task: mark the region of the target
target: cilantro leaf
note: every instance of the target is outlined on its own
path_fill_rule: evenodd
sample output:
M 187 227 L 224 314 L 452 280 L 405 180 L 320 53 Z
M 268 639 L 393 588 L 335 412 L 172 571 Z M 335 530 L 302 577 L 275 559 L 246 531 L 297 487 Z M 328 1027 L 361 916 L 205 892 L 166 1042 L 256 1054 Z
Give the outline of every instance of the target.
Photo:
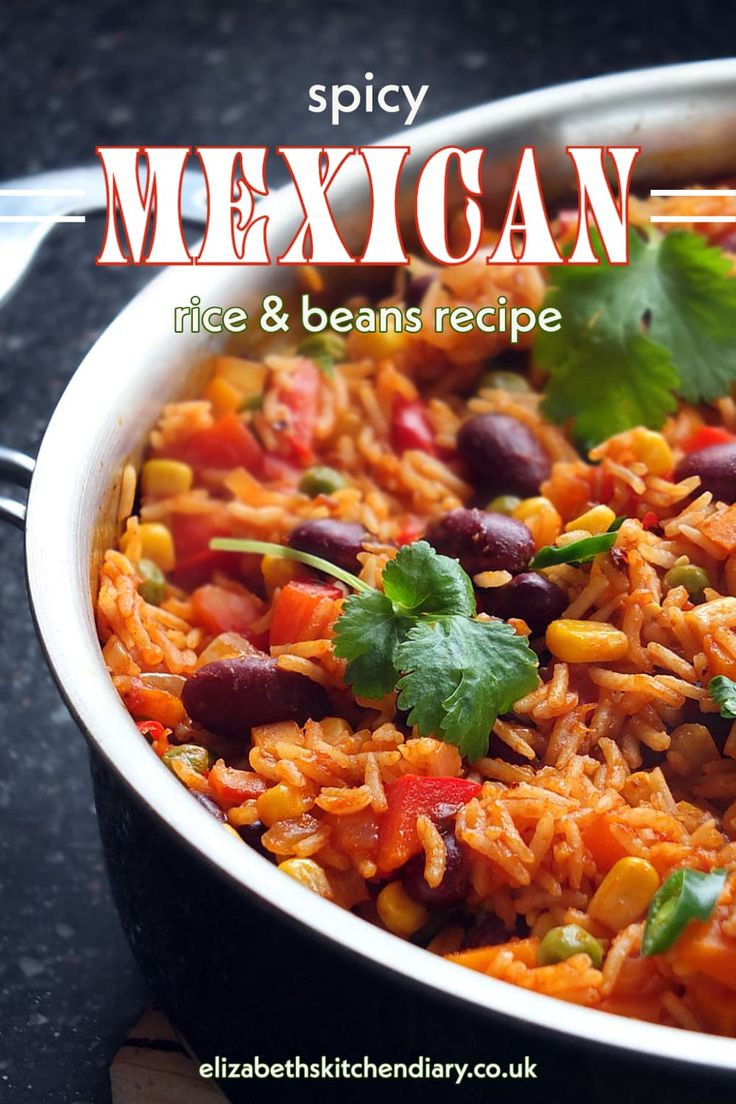
M 598 234 L 592 229 L 591 240 L 600 265 L 564 266 L 554 272 L 546 303 L 562 311 L 562 329 L 556 333 L 540 332 L 535 343 L 536 362 L 549 373 L 544 409 L 550 418 L 561 423 L 573 418 L 575 436 L 588 446 L 640 423 L 658 429 L 675 406 L 675 391 L 694 403 L 727 393 L 730 381 L 736 377 L 736 334 L 732 322 L 736 309 L 736 280 L 729 275 L 730 262 L 696 233 L 677 231 L 664 236 L 652 230 L 645 239 L 632 229 L 629 236 L 629 265 L 609 265 Z
M 396 654 L 396 663 L 403 674 L 398 683 L 400 708 L 409 710 L 409 724 L 416 725 L 421 735 L 432 734 L 458 746 L 462 754 L 472 760 L 479 758 L 487 750 L 489 734 L 498 715 L 509 710 L 516 701 L 537 686 L 537 658 L 525 639 L 502 621 L 476 621 L 462 616 L 448 616 L 435 621 L 420 621 L 411 628 Z
M 383 589 L 393 603 L 395 610 L 416 616 L 425 613 L 437 615 L 454 614 L 475 615 L 476 605 L 471 579 L 456 560 L 440 555 L 425 541 L 419 541 L 403 547 L 394 560 L 388 562 L 383 573 Z
M 350 596 L 345 602 L 342 613 L 335 625 L 335 656 L 349 660 L 345 680 L 359 697 L 378 699 L 389 693 L 395 688 L 397 676 L 394 660 L 395 649 L 411 624 L 409 620 L 397 617 L 391 601 L 385 594 L 375 591 Z
M 716 676 L 709 681 L 708 692 L 711 698 L 720 708 L 720 715 L 727 719 L 736 719 L 736 682 L 725 676 Z

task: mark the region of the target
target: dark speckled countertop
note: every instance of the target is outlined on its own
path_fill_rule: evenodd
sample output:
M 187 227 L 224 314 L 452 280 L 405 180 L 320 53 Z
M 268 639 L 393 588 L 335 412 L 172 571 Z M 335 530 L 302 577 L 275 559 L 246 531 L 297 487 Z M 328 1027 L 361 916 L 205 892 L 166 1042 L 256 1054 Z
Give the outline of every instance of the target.
M 376 81 L 431 85 L 418 121 L 485 100 L 546 84 L 624 68 L 725 55 L 732 49 L 734 17 L 723 4 L 711 20 L 706 3 L 671 0 L 660 17 L 640 3 L 461 0 L 366 0 L 362 3 L 247 0 L 232 2 L 101 0 L 90 2 L 7 0 L 0 7 L 1 71 L 0 179 L 91 160 L 95 144 L 281 144 L 372 141 L 395 128 L 395 116 L 349 115 L 338 131 L 306 108 L 306 90 L 311 83 L 359 82 L 369 68 Z M 27 1104 L 105 1104 L 109 1099 L 107 1068 L 123 1035 L 147 1002 L 145 989 L 121 935 L 108 891 L 96 829 L 84 746 L 44 667 L 25 599 L 21 538 L 16 531 L 0 530 L 0 644 L 3 673 L 0 710 L 0 1101 Z M 148 277 L 137 270 L 97 270 L 92 263 L 100 242 L 100 221 L 92 217 L 87 224 L 59 228 L 44 248 L 28 282 L 0 312 L 0 441 L 34 453 L 55 403 L 78 362 L 105 325 Z M 621 1099 L 645 1099 L 632 1087 L 622 1086 Z

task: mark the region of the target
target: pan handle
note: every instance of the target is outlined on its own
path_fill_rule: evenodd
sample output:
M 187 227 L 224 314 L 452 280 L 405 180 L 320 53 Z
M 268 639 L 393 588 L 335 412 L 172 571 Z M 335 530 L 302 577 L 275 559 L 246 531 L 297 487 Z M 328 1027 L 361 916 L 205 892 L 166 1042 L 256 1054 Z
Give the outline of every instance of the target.
M 2 446 L 0 446 L 0 479 L 11 483 L 25 489 L 29 488 L 35 465 L 34 459 L 19 451 Z M 26 508 L 25 503 L 9 498 L 0 497 L 0 521 L 7 521 L 22 530 L 25 526 Z

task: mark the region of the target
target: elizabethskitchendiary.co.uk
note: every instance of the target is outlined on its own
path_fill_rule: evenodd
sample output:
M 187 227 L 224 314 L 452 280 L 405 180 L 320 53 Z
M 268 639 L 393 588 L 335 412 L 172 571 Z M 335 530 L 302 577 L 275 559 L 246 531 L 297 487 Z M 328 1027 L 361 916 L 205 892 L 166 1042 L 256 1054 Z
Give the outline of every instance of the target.
M 288 1079 L 433 1080 L 447 1080 L 459 1085 L 468 1080 L 495 1080 L 502 1079 L 525 1080 L 538 1078 L 537 1065 L 528 1055 L 518 1061 L 501 1064 L 493 1062 L 441 1062 L 426 1056 L 420 1056 L 410 1062 L 377 1062 L 367 1056 L 357 1059 L 323 1056 L 318 1060 L 306 1061 L 298 1055 L 278 1062 L 268 1062 L 257 1056 L 241 1063 L 219 1056 L 199 1066 L 199 1073 L 202 1078 L 219 1080 L 238 1079 Z

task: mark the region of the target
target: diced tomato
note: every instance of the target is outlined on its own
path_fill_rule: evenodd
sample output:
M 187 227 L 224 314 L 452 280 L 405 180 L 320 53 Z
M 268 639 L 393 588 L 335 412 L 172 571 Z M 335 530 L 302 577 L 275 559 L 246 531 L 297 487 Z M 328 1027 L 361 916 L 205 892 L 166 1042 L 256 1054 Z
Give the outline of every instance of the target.
M 419 539 L 424 529 L 423 523 L 417 518 L 411 515 L 407 515 L 404 524 L 396 537 L 396 544 L 400 547 L 406 544 L 412 543 Z
M 293 460 L 306 467 L 314 461 L 313 442 L 314 429 L 317 417 L 320 382 L 319 371 L 312 361 L 303 358 L 287 383 L 279 389 L 278 396 L 279 400 L 289 411 L 289 425 L 280 437 L 280 444 L 286 457 Z
M 433 432 L 426 413 L 425 405 L 420 399 L 408 400 L 397 398 L 393 404 L 391 427 L 391 441 L 393 449 L 400 454 L 409 449 L 419 449 L 433 456 L 438 454 Z
M 724 444 L 736 441 L 736 436 L 721 427 L 713 426 L 702 426 L 691 435 L 681 446 L 687 454 L 717 445 Z
M 205 469 L 228 469 L 242 467 L 256 474 L 262 469 L 263 452 L 255 437 L 237 413 L 229 413 L 217 420 L 211 427 L 197 431 L 174 448 L 168 450 L 168 454 L 189 464 L 197 471 Z
M 455 811 L 472 799 L 481 790 L 479 783 L 464 778 L 406 775 L 386 786 L 387 810 L 379 817 L 379 835 L 377 861 L 379 873 L 386 874 L 396 869 L 421 850 L 421 845 L 416 829 L 416 819 L 420 814 L 433 818 L 441 813 Z
M 267 788 L 267 784 L 259 775 L 254 772 L 227 767 L 223 760 L 219 759 L 209 773 L 208 779 L 212 796 L 223 809 L 241 805 L 246 801 L 255 799 Z
M 276 646 L 288 643 L 323 639 L 327 637 L 340 611 L 337 603 L 344 595 L 336 586 L 305 580 L 292 580 L 284 586 L 275 602 L 270 629 L 270 645 Z
M 231 535 L 222 513 L 208 514 L 188 514 L 178 513 L 173 516 L 171 525 L 178 565 L 203 552 L 209 552 L 209 541 L 215 537 Z M 237 558 L 229 554 L 229 563 L 237 562 Z
M 192 595 L 192 604 L 197 621 L 210 632 L 216 635 L 225 632 L 236 632 L 250 637 L 249 629 L 261 614 L 262 603 L 257 597 L 244 588 L 232 589 L 211 584 L 197 588 Z

